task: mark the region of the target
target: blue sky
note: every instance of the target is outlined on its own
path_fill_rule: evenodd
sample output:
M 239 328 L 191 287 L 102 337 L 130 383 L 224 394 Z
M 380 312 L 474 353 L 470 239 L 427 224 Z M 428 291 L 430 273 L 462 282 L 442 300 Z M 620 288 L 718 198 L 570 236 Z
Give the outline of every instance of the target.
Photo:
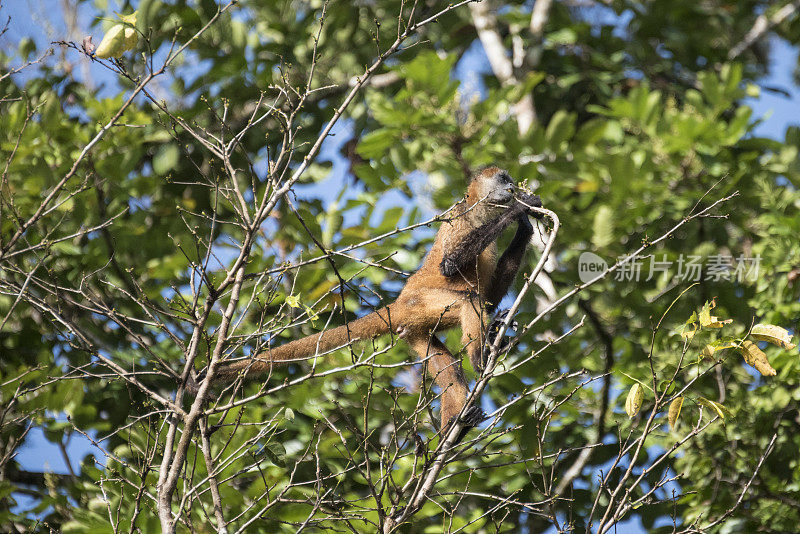
M 790 97 L 763 90 L 759 99 L 748 99 L 748 103 L 754 110 L 754 116 L 764 118 L 763 122 L 755 128 L 754 133 L 760 136 L 783 139 L 786 127 L 792 125 L 800 125 L 800 88 L 794 82 L 792 75 L 793 70 L 797 65 L 798 51 L 784 40 L 773 38 L 772 43 L 772 48 L 770 56 L 770 74 L 758 84 L 764 87 L 777 87 L 789 92 Z

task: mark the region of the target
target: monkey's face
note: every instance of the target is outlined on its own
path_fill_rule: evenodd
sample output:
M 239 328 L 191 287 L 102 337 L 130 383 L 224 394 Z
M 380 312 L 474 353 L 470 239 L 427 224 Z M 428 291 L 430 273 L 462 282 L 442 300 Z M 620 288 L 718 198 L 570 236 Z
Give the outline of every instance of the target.
M 516 186 L 513 180 L 507 172 L 496 167 L 489 167 L 473 177 L 468 188 L 466 198 L 469 206 L 477 208 L 483 216 L 489 216 L 505 210 L 513 201 L 516 191 Z
M 499 169 L 489 169 L 494 172 L 486 172 L 482 178 L 482 196 L 486 198 L 488 202 L 496 204 L 505 205 L 509 204 L 513 199 L 516 186 L 513 180 L 506 171 Z

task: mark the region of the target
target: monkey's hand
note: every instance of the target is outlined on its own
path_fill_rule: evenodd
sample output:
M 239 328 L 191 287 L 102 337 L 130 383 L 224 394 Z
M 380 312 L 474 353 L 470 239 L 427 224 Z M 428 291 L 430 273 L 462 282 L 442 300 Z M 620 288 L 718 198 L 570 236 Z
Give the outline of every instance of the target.
M 537 195 L 528 193 L 520 190 L 516 193 L 517 206 L 522 209 L 524 213 L 535 218 L 540 219 L 544 216 L 542 214 L 534 211 L 529 208 L 538 208 L 542 207 L 541 198 Z

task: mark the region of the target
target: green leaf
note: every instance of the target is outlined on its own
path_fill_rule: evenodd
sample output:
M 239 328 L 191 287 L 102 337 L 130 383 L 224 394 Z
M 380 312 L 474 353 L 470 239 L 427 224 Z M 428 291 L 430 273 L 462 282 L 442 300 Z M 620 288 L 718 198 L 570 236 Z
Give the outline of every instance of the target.
M 441 58 L 434 51 L 427 51 L 417 55 L 413 60 L 399 68 L 404 78 L 419 83 L 422 87 L 436 91 L 440 90 L 441 86 L 447 86 L 450 81 L 450 73 L 457 60 L 457 56 L 451 54 Z
M 593 222 L 593 228 L 592 243 L 598 249 L 603 248 L 611 244 L 614 240 L 614 211 L 607 205 L 601 205 L 595 214 Z
M 576 141 L 586 146 L 593 145 L 603 138 L 609 123 L 609 119 L 599 118 L 595 118 L 588 121 L 582 125 L 576 136 Z
M 575 30 L 569 27 L 566 27 L 547 34 L 547 42 L 557 45 L 565 45 L 577 43 L 578 36 Z
M 155 173 L 159 175 L 166 175 L 177 166 L 179 155 L 179 148 L 173 143 L 171 143 L 160 147 L 153 158 L 152 166 Z
M 272 463 L 279 467 L 286 467 L 286 463 L 285 459 L 286 453 L 285 447 L 280 442 L 272 441 L 264 445 L 264 446 L 261 450 L 262 453 L 269 458 Z
M 147 35 L 148 30 L 153 26 L 157 15 L 162 6 L 162 0 L 141 0 L 137 9 L 137 18 L 136 27 L 143 35 Z
M 30 38 L 27 37 L 20 39 L 17 50 L 19 55 L 23 60 L 27 60 L 36 50 L 36 46 L 34 40 Z
M 564 142 L 572 136 L 575 130 L 575 116 L 559 109 L 553 116 L 550 121 L 546 130 L 546 138 L 551 149 L 558 150 Z
M 363 157 L 367 159 L 378 159 L 396 142 L 397 136 L 394 131 L 386 128 L 380 128 L 369 133 L 362 138 L 358 145 L 357 152 Z

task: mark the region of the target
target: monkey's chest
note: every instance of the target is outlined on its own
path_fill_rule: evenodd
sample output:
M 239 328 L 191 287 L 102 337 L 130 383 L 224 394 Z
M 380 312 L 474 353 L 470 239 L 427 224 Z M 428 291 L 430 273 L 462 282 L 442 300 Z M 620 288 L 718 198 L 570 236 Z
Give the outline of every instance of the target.
M 479 292 L 484 295 L 491 283 L 496 267 L 496 247 L 488 247 L 478 256 L 476 264 L 475 282 L 478 287 Z

